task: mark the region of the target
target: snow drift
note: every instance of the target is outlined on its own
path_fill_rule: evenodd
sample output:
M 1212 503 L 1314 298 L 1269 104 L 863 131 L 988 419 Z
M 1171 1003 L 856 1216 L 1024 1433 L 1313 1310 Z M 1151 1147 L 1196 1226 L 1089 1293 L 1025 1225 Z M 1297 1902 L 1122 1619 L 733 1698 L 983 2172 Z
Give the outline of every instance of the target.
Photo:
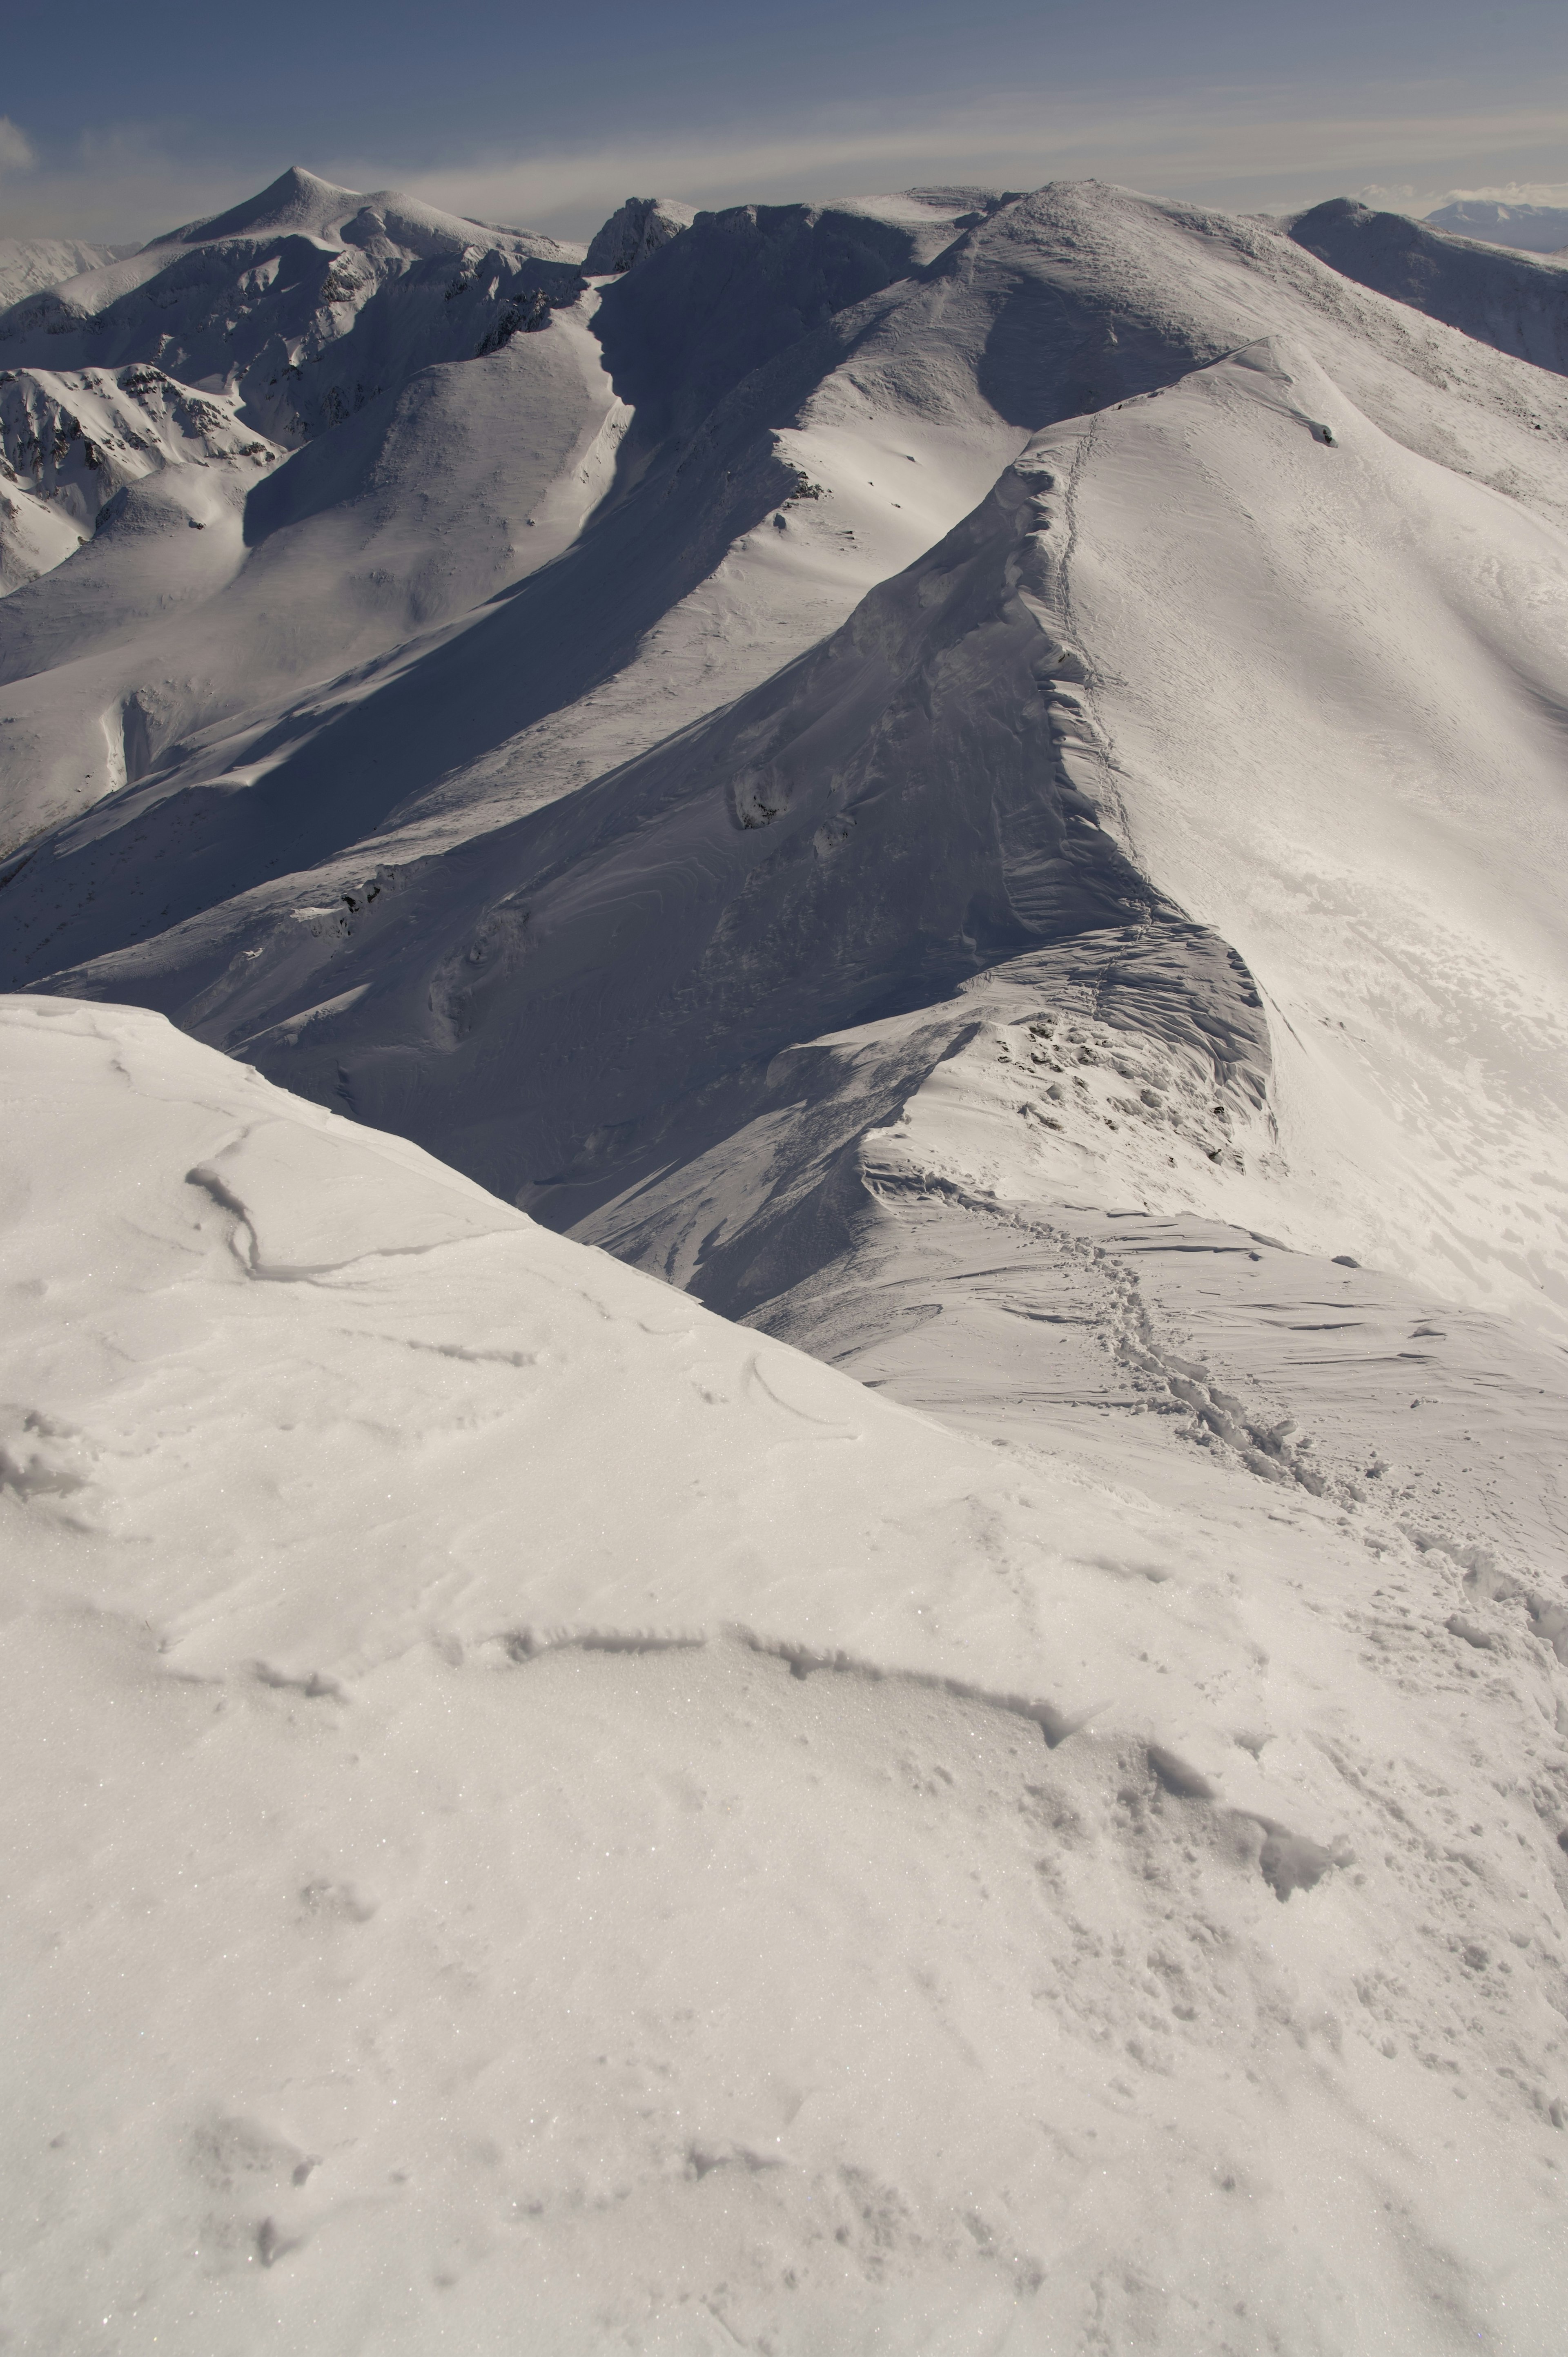
M 1440 1555 L 1368 1551 L 1334 1509 L 1161 1456 L 1047 1458 L 968 1442 L 531 1222 L 411 1147 L 306 1106 L 145 1014 L 42 998 L 0 1009 L 7 1291 L 0 1489 L 12 1692 L 4 1792 L 13 1880 L 5 1994 L 18 2041 L 5 2161 L 10 2213 L 28 2225 L 4 2289 L 6 2329 L 38 2351 L 137 2332 L 190 2349 L 506 2347 L 721 2346 L 1078 2349 L 1095 2335 L 1144 2348 L 1552 2348 L 1558 2326 L 1563 1787 L 1551 1652 Z

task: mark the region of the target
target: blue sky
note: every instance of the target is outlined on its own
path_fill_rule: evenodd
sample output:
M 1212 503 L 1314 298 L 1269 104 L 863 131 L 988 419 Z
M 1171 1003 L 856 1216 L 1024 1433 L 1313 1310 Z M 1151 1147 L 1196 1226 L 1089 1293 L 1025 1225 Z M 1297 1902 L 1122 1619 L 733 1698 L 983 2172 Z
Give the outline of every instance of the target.
M 1465 7 L 1445 0 L 1316 0 L 1316 5 L 1202 0 L 1179 7 L 1127 0 L 1069 7 L 1052 1 L 800 0 L 776 12 L 701 0 L 602 0 L 585 6 L 343 0 L 329 7 L 278 0 L 261 12 L 82 0 L 68 17 L 28 9 L 9 22 L 0 71 L 0 233 L 139 238 L 234 200 L 293 161 L 355 187 L 397 184 L 475 215 L 584 235 L 627 193 L 667 193 L 705 204 L 863 191 L 946 178 L 1021 187 L 1088 174 L 1240 209 L 1281 208 L 1370 186 L 1418 209 L 1460 188 L 1568 197 L 1568 9 L 1558 0 Z

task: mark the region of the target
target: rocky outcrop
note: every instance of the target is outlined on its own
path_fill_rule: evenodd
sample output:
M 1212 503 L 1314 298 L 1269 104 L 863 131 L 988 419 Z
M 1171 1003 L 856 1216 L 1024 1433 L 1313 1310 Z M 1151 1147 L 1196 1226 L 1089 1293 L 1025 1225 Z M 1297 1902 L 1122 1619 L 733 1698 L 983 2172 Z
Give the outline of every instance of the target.
M 91 532 L 100 511 L 121 488 L 166 465 L 233 461 L 263 472 L 283 454 L 278 447 L 240 424 L 232 398 L 194 390 L 151 365 L 66 372 L 38 370 L 0 371 L 0 476 L 52 505 L 81 532 Z
M 622 274 L 650 255 L 691 224 L 695 217 L 693 210 L 668 198 L 628 198 L 596 233 L 588 249 L 584 269 L 590 274 Z

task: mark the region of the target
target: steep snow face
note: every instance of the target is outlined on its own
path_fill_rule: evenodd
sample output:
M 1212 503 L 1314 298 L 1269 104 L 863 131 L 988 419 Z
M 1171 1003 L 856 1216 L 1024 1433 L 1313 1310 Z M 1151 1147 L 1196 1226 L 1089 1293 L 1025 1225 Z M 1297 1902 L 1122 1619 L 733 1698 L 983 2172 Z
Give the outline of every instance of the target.
M 1432 226 L 1441 231 L 1534 253 L 1558 253 L 1568 247 L 1568 209 L 1466 199 L 1435 210 L 1425 217 Z
M 204 526 L 210 510 L 227 514 L 284 452 L 240 423 L 234 403 L 222 395 L 195 393 L 154 367 L 130 367 L 118 371 L 0 371 L 0 594 L 8 595 L 48 574 L 77 551 L 107 511 L 123 509 L 124 490 L 168 466 L 216 470 L 213 483 L 177 486 L 172 501 L 184 519 Z M 80 570 L 65 600 L 76 619 L 65 638 L 32 607 L 7 605 L 0 613 L 0 681 L 21 678 L 58 659 L 62 643 L 72 652 L 127 635 L 142 613 L 135 593 L 102 590 L 82 606 Z M 10 828 L 27 822 L 25 792 L 10 811 Z M 194 573 L 205 591 L 218 585 L 209 565 Z M 53 590 L 40 593 L 48 615 L 57 617 L 60 602 Z M 221 492 L 215 488 L 218 474 L 231 477 Z
M 1380 1511 L 1227 1476 L 1154 1419 L 1054 1456 L 968 1440 L 530 1222 L 402 1141 L 348 1126 L 136 1011 L 35 998 L 0 1006 L 0 1582 L 14 1675 L 0 1736 L 9 1900 L 0 2001 L 16 2056 L 0 2154 L 8 2212 L 27 2225 L 3 2287 L 5 2329 L 30 2350 L 141 2335 L 176 2352 L 514 2350 L 911 2349 L 1133 2347 L 1166 2357 L 1237 2348 L 1555 2357 L 1561 2336 L 1568 1690 L 1545 1596 L 1507 1598 Z
M 552 241 L 459 220 L 387 190 L 364 197 L 292 169 L 255 199 L 227 214 L 170 233 L 134 254 L 15 302 L 0 317 L 0 363 L 59 370 L 155 363 L 190 384 L 234 395 L 247 424 L 291 447 L 353 414 L 379 393 L 394 393 L 422 366 L 498 348 L 515 334 L 541 327 L 554 307 L 575 302 L 583 285 L 575 253 Z
M 0 477 L 0 597 L 5 597 L 57 565 L 81 544 L 82 532 L 64 513 L 21 485 L 9 469 Z
M 586 274 L 624 274 L 692 224 L 695 217 L 693 210 L 668 198 L 629 198 L 605 223 L 589 244 L 583 265 Z
M 1162 396 L 1045 446 L 1070 484 L 1063 595 L 1098 674 L 1088 716 L 1101 730 L 1100 773 L 1141 865 L 1244 957 L 1270 1007 L 1284 1155 L 1317 1207 L 1305 1242 L 1348 1237 L 1350 1250 L 1444 1292 L 1565 1329 L 1568 1291 L 1557 1171 L 1568 1148 L 1568 976 L 1555 887 L 1566 852 L 1561 792 L 1562 725 L 1568 705 L 1568 542 L 1561 532 L 1402 448 L 1359 414 L 1303 355 L 1279 345 L 1257 348 Z
M 665 244 L 658 264 L 613 291 L 601 307 L 597 328 L 618 390 L 638 414 L 638 440 L 651 447 L 668 435 L 688 436 L 742 380 L 827 326 L 835 315 L 896 284 L 915 267 L 918 208 L 908 204 L 889 218 L 866 208 L 748 205 L 698 215 L 684 236 Z M 817 355 L 818 373 L 838 356 L 825 349 Z
M 1561 374 L 1568 373 L 1568 264 L 1506 257 L 1463 236 L 1446 235 L 1406 216 L 1373 210 L 1350 199 L 1338 199 L 1298 217 L 1290 224 L 1291 238 L 1342 274 L 1460 329 L 1466 335 Z

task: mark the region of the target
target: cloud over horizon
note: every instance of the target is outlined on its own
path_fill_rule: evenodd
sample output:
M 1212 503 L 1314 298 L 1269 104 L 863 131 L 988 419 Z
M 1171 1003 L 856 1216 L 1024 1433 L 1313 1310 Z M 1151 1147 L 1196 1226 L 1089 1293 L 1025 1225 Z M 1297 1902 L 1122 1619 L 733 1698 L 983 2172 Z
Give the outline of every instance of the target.
M 467 216 L 585 239 L 628 193 L 666 194 L 704 206 L 854 194 L 934 181 L 1033 188 L 1050 178 L 1101 178 L 1234 210 L 1286 210 L 1345 192 L 1419 212 L 1462 195 L 1538 204 L 1565 201 L 1568 102 L 1464 109 L 1451 86 L 1364 88 L 1358 113 L 1333 110 L 1320 91 L 1216 85 L 1206 91 L 1133 94 L 1013 91 L 903 108 L 840 103 L 788 118 L 776 108 L 763 124 L 671 124 L 667 131 L 517 146 L 492 144 L 433 163 L 390 146 L 300 152 L 282 131 L 276 149 L 227 157 L 183 153 L 176 128 L 132 123 L 90 129 L 51 147 L 12 119 L 0 116 L 0 234 L 141 241 L 236 202 L 294 161 L 353 188 L 396 186 Z

